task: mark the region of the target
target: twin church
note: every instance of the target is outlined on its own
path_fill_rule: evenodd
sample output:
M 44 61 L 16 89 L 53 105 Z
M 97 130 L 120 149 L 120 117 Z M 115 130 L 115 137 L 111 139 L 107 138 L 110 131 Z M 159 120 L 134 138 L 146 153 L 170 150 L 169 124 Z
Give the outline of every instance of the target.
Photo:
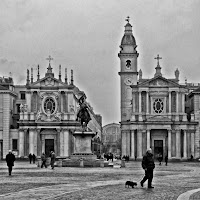
M 25 85 L 14 85 L 12 77 L 4 77 L 0 78 L 0 159 L 4 158 L 10 149 L 12 150 L 17 158 L 22 158 L 27 157 L 30 153 L 40 157 L 44 151 L 48 156 L 51 150 L 55 151 L 56 156 L 62 158 L 70 157 L 74 152 L 75 139 L 72 134 L 76 131 L 82 130 L 80 122 L 77 119 L 77 114 L 80 109 L 79 100 L 84 98 L 86 104 L 89 112 L 91 120 L 88 125 L 88 129 L 96 134 L 92 142 L 92 153 L 99 153 L 101 146 L 100 140 L 101 142 L 102 119 L 101 115 L 95 114 L 92 107 L 90 105 L 86 100 L 86 94 L 77 87 L 74 83 L 73 70 L 71 70 L 70 81 L 68 78 L 67 69 L 65 69 L 64 81 L 61 76 L 61 66 L 59 66 L 59 77 L 54 77 L 53 69 L 51 66 L 51 62 L 52 58 L 49 55 L 49 64 L 44 77 L 40 78 L 40 68 L 38 65 L 37 79 L 34 81 L 33 69 L 31 69 L 31 73 L 27 69 L 27 77 Z
M 141 68 L 138 72 L 137 60 L 139 55 L 135 39 L 132 32 L 132 27 L 128 19 L 122 39 L 118 56 L 120 60 L 120 75 L 121 97 L 120 102 L 121 118 L 120 122 L 121 128 L 121 155 L 129 155 L 131 159 L 141 159 L 147 148 L 151 147 L 156 158 L 160 154 L 163 156 L 168 155 L 168 159 L 188 159 L 191 155 L 195 158 L 200 157 L 200 94 L 200 86 L 187 83 L 179 84 L 179 70 L 175 68 L 174 77 L 170 78 L 163 77 L 160 61 L 161 57 L 157 54 L 154 77 L 149 80 L 143 77 Z M 33 77 L 33 69 L 30 74 L 28 69 L 27 72 L 26 85 L 15 85 L 11 77 L 0 77 L 0 159 L 4 158 L 10 148 L 18 158 L 25 157 L 30 153 L 40 156 L 44 152 L 49 155 L 50 150 L 54 150 L 58 157 L 70 157 L 74 152 L 74 140 L 73 133 L 81 128 L 80 124 L 76 119 L 79 108 L 78 100 L 82 97 L 86 98 L 86 94 L 82 91 L 74 84 L 73 71 L 71 71 L 70 81 L 68 80 L 67 69 L 65 69 L 64 81 L 61 76 L 61 66 L 59 66 L 59 76 L 55 78 L 51 64 L 52 57 L 48 57 L 49 63 L 44 77 L 40 78 L 39 65 L 36 81 Z M 102 153 L 101 149 L 102 119 L 101 115 L 95 114 L 91 106 L 87 103 L 91 119 L 87 127 L 96 134 L 92 142 L 92 152 Z
M 191 154 L 195 158 L 200 157 L 200 138 L 199 134 L 200 106 L 200 85 L 196 85 L 187 83 L 181 84 L 179 82 L 179 70 L 175 69 L 173 78 L 167 78 L 162 75 L 162 68 L 160 62 L 161 57 L 157 54 L 154 77 L 148 79 L 143 77 L 142 70 L 138 70 L 137 62 L 139 55 L 137 51 L 137 47 L 135 38 L 132 32 L 132 27 L 127 18 L 127 23 L 125 26 L 125 31 L 121 41 L 120 50 L 118 56 L 120 60 L 120 73 L 119 71 L 121 90 L 121 132 L 122 140 L 121 155 L 128 155 L 133 159 L 141 159 L 148 148 L 152 148 L 154 156 L 157 157 L 160 153 L 163 157 L 167 155 L 169 159 L 177 159 L 182 160 L 190 158 Z

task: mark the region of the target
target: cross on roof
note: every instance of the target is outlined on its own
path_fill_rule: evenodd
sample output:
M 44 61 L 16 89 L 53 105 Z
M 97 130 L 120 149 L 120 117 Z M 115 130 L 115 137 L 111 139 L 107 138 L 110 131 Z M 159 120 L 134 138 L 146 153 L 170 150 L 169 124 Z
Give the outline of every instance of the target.
M 49 61 L 49 65 L 52 59 L 53 61 L 53 59 L 49 54 L 49 57 L 45 59 Z
M 157 59 L 157 63 L 159 66 L 159 60 L 163 58 L 161 56 L 160 58 L 158 53 L 157 57 L 153 58 L 156 59 Z
M 127 21 L 129 24 L 130 17 L 128 15 L 127 18 L 125 21 Z

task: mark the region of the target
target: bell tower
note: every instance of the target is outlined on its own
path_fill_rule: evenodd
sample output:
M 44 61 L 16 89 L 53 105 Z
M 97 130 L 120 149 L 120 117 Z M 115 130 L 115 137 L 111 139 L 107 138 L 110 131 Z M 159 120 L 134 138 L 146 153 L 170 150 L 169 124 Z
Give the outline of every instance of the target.
M 132 88 L 129 86 L 136 86 L 138 81 L 137 60 L 139 54 L 136 49 L 137 45 L 134 37 L 132 33 L 132 26 L 129 22 L 129 17 L 127 17 L 126 22 L 127 20 L 127 24 L 125 26 L 125 30 L 124 35 L 122 38 L 120 47 L 121 49 L 118 55 L 120 59 L 120 70 L 119 75 L 120 75 L 121 95 L 121 121 L 125 121 L 130 120 L 131 115 L 132 111 Z

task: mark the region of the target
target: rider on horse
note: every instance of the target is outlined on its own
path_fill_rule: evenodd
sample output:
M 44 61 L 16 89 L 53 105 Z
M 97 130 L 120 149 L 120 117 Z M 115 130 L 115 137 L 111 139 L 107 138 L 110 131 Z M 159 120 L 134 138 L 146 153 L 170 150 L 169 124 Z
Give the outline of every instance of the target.
M 83 97 L 82 95 L 78 101 L 80 106 L 80 108 L 77 114 L 77 118 L 76 120 L 78 121 L 80 119 L 82 127 L 85 129 L 86 129 L 87 125 L 91 119 L 88 109 L 88 107 L 85 101 L 85 95 L 83 95 Z

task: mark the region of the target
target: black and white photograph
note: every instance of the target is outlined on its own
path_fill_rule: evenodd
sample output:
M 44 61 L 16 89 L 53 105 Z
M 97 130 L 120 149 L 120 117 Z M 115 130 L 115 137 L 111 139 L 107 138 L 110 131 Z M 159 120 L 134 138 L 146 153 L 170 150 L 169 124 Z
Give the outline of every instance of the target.
M 137 200 L 141 199 L 148 200 L 196 200 L 200 199 L 200 71 L 200 57 L 199 53 L 200 43 L 200 1 L 192 0 L 74 0 L 0 0 L 0 180 L 0 200 L 102 200 Z

